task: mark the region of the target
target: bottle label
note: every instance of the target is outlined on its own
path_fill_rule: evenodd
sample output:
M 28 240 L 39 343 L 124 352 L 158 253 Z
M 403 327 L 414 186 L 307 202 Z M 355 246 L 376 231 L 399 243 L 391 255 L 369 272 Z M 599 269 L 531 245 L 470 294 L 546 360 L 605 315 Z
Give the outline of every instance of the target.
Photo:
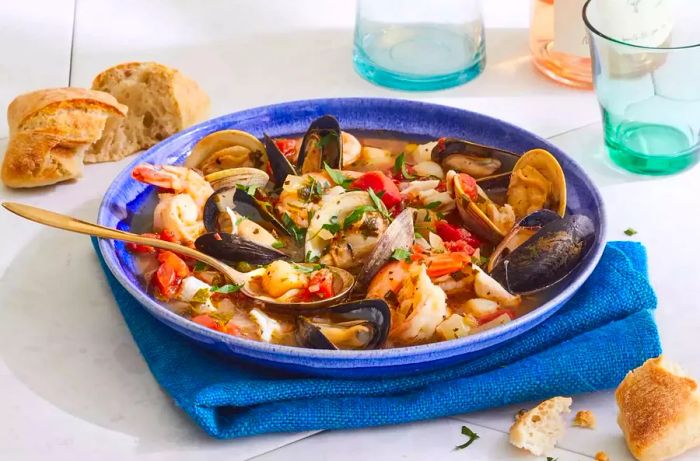
M 668 0 L 597 0 L 597 16 L 598 20 L 594 25 L 599 28 L 600 32 L 617 40 L 640 46 L 655 47 L 662 45 L 669 37 L 673 26 L 673 19 L 672 2 Z
M 554 40 L 553 45 L 554 51 L 575 56 L 589 57 L 589 49 L 589 40 L 582 17 L 582 11 L 586 0 L 553 0 L 554 4 Z M 619 2 L 625 0 L 607 0 L 614 2 Z

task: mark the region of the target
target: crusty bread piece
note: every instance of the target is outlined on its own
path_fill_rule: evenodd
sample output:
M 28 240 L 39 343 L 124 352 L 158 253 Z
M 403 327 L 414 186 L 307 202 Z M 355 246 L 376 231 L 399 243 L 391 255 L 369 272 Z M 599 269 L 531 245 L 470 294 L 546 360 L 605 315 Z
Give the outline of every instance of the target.
M 559 438 L 563 435 L 565 425 L 562 415 L 570 412 L 571 398 L 565 397 L 554 397 L 541 403 L 536 407 L 522 414 L 510 428 L 510 441 L 515 447 L 526 449 L 536 456 L 540 456 L 552 450 Z
M 573 423 L 574 426 L 582 427 L 583 428 L 594 429 L 596 425 L 596 420 L 594 415 L 591 411 L 587 410 L 581 410 L 576 413 Z
M 84 156 L 90 145 L 101 137 L 108 117 L 124 117 L 128 108 L 120 104 L 111 95 L 101 92 L 77 88 L 57 88 L 36 91 L 18 96 L 8 107 L 8 121 L 10 128 L 10 138 L 3 162 L 1 176 L 3 182 L 9 187 L 23 188 L 43 186 L 78 177 L 82 174 Z
M 642 366 L 628 373 L 617 389 L 615 394 L 619 410 L 618 422 L 623 432 L 629 450 L 639 461 L 655 461 L 664 460 L 680 454 L 693 447 L 700 445 L 700 394 L 697 389 L 697 382 L 686 374 L 680 367 L 662 357 L 647 360 Z
M 103 138 L 94 145 L 86 155 L 85 162 L 114 161 L 151 146 L 173 134 L 208 117 L 210 106 L 210 99 L 195 82 L 176 70 L 154 62 L 131 62 L 115 66 L 104 71 L 95 78 L 92 85 L 93 89 L 110 93 L 120 102 L 128 106 L 129 111 L 126 119 L 112 118 L 108 121 Z

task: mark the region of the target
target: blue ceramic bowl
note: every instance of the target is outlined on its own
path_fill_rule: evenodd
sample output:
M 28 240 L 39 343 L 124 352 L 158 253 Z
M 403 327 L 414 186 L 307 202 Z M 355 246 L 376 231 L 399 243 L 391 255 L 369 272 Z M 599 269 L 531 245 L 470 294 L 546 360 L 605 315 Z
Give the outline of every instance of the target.
M 108 267 L 124 287 L 157 319 L 195 342 L 238 360 L 250 361 L 288 371 L 328 376 L 354 378 L 389 376 L 427 371 L 471 359 L 531 329 L 551 316 L 576 292 L 593 270 L 604 249 L 605 221 L 601 196 L 591 181 L 574 161 L 547 141 L 517 127 L 483 115 L 444 106 L 390 99 L 347 98 L 299 101 L 252 109 L 220 117 L 200 124 L 173 136 L 151 148 L 120 173 L 109 188 L 100 207 L 98 222 L 105 226 L 129 230 L 134 216 L 154 192 L 153 188 L 131 179 L 130 173 L 134 165 L 143 162 L 158 164 L 181 164 L 197 141 L 211 132 L 233 128 L 247 131 L 259 137 L 265 132 L 273 136 L 304 132 L 312 120 L 324 114 L 332 114 L 338 118 L 342 127 L 349 130 L 388 130 L 435 138 L 443 136 L 458 137 L 516 152 L 523 152 L 535 148 L 546 148 L 558 158 L 566 174 L 568 195 L 568 213 L 586 214 L 595 224 L 597 237 L 593 247 L 576 270 L 550 294 L 547 302 L 531 312 L 505 325 L 466 338 L 424 345 L 392 349 L 365 351 L 334 351 L 299 348 L 257 342 L 223 334 L 196 324 L 174 313 L 149 295 L 140 283 L 131 257 L 120 242 L 101 240 L 99 246 Z

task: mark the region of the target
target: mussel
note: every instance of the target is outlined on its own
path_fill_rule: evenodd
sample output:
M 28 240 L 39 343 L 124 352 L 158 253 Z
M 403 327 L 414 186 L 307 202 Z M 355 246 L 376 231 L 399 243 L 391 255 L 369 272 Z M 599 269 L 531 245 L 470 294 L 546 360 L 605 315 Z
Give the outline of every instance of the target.
M 297 341 L 300 346 L 318 349 L 348 349 L 352 350 L 375 349 L 381 347 L 387 339 L 391 319 L 389 307 L 385 301 L 377 299 L 368 299 L 334 306 L 322 310 L 312 311 L 306 315 L 297 317 Z
M 229 210 L 269 230 L 273 229 L 279 233 L 288 234 L 288 230 L 275 216 L 269 207 L 264 203 L 256 199 L 244 190 L 237 188 L 223 188 L 212 194 L 205 204 L 203 212 L 204 227 L 210 232 L 233 232 L 233 230 L 222 226 L 222 222 L 232 226 Z
M 432 160 L 442 165 L 443 169 L 466 173 L 475 178 L 481 178 L 511 171 L 518 160 L 518 156 L 514 153 L 493 147 L 486 146 L 455 138 L 441 138 L 432 150 L 431 155 Z
M 256 137 L 246 132 L 238 130 L 222 130 L 211 133 L 200 140 L 193 148 L 183 166 L 200 169 L 206 175 L 227 169 L 243 167 L 250 167 L 265 170 L 267 163 L 267 157 L 264 146 Z
M 277 187 L 281 187 L 288 175 L 296 175 L 297 173 L 295 168 L 281 151 L 270 135 L 264 134 L 263 141 L 267 154 L 272 176 L 272 181 Z
M 502 257 L 506 256 L 534 235 L 543 227 L 550 222 L 560 219 L 558 214 L 550 210 L 543 209 L 534 212 L 519 221 L 495 248 L 490 257 L 487 268 L 487 272 L 491 272 L 498 263 Z
M 359 293 L 365 293 L 367 287 L 374 276 L 391 258 L 395 250 L 402 248 L 408 250 L 414 242 L 413 209 L 408 208 L 401 212 L 388 227 L 384 233 L 377 242 L 373 250 L 363 264 L 362 268 L 356 278 L 356 282 L 354 292 Z
M 338 121 L 333 117 L 329 115 L 325 115 L 312 122 L 303 139 L 298 157 L 296 169 L 299 174 L 322 171 L 324 162 L 334 169 L 341 169 L 343 164 L 342 137 L 340 127 Z
M 286 254 L 274 248 L 257 244 L 238 235 L 226 233 L 210 232 L 202 235 L 195 240 L 195 246 L 197 250 L 214 257 L 229 264 L 233 264 L 239 262 L 246 262 L 253 265 L 261 265 L 268 264 L 276 260 L 290 258 Z
M 594 225 L 591 219 L 584 215 L 570 215 L 550 221 L 531 237 L 508 254 L 499 258 L 490 275 L 510 292 L 520 294 L 528 294 L 537 292 L 550 287 L 564 278 L 575 269 L 591 248 L 595 237 Z

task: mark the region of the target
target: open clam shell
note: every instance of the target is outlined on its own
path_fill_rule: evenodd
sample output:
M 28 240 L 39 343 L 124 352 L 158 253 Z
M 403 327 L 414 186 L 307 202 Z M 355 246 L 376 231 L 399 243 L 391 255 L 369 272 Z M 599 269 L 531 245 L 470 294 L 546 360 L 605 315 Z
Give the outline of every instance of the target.
M 317 349 L 351 349 L 355 350 L 374 349 L 382 346 L 387 338 L 391 319 L 389 307 L 385 301 L 377 299 L 367 299 L 339 305 L 332 306 L 322 311 L 309 312 L 306 316 L 299 316 L 297 320 L 297 341 L 301 346 Z
M 296 169 L 299 174 L 303 174 L 322 171 L 324 162 L 334 169 L 342 169 L 343 162 L 342 139 L 342 135 L 338 121 L 333 117 L 329 115 L 325 115 L 312 122 L 303 139 L 297 163 Z
M 214 190 L 218 190 L 226 188 L 231 188 L 239 186 L 262 188 L 266 186 L 270 178 L 264 171 L 255 168 L 243 167 L 238 168 L 233 168 L 217 171 L 205 176 L 205 180 L 209 182 Z
M 441 164 L 444 170 L 453 170 L 462 173 L 466 173 L 475 178 L 481 178 L 511 171 L 519 158 L 515 153 L 493 147 L 482 145 L 468 141 L 454 138 L 441 138 L 431 151 L 431 157 L 433 161 Z
M 391 258 L 394 251 L 400 248 L 409 249 L 414 242 L 413 209 L 408 208 L 401 212 L 388 227 L 365 262 L 357 276 L 355 287 L 353 291 L 356 293 L 363 293 L 374 276 Z
M 535 293 L 550 287 L 563 279 L 574 270 L 591 248 L 595 237 L 595 228 L 591 219 L 583 215 L 570 215 L 549 222 L 530 238 L 507 255 L 500 258 L 490 275 L 512 293 L 523 294 Z
M 222 170 L 243 167 L 250 167 L 265 170 L 267 163 L 267 158 L 264 146 L 257 138 L 246 132 L 238 130 L 222 130 L 211 133 L 200 140 L 193 148 L 186 160 L 184 166 L 201 170 L 205 176 Z
M 544 149 L 534 149 L 523 154 L 513 168 L 507 193 L 507 203 L 511 205 L 517 218 L 521 218 L 536 210 L 543 209 L 549 209 L 564 217 L 566 209 L 567 192 L 565 175 L 559 163 L 553 155 Z

